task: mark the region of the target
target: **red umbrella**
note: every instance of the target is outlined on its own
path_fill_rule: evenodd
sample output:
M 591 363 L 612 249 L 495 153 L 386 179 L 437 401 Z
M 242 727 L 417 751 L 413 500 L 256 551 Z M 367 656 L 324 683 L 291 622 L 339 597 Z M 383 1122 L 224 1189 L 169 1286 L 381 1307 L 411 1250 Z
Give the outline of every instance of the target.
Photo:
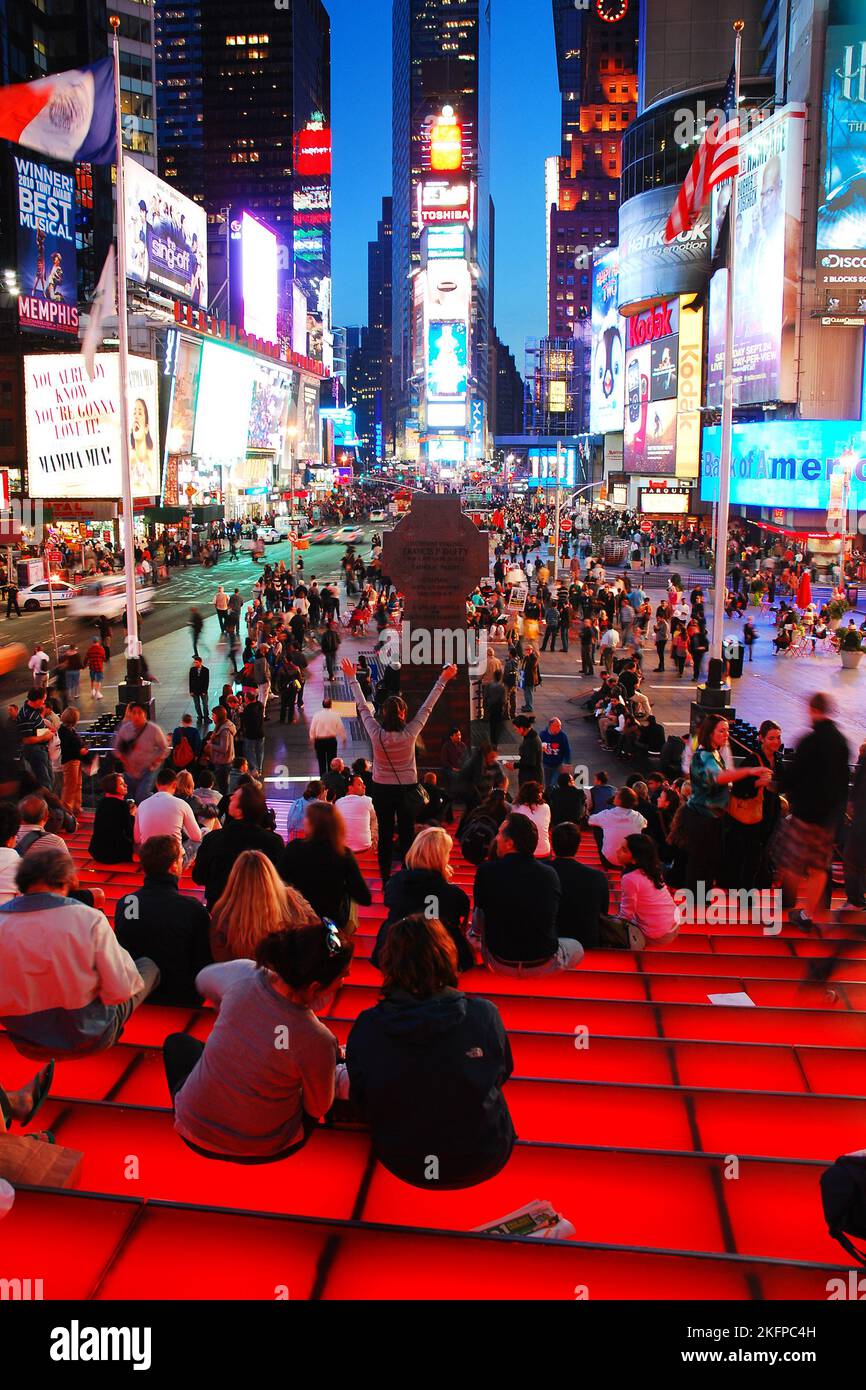
M 812 601 L 811 577 L 809 571 L 804 571 L 800 578 L 797 591 L 796 606 L 802 611 L 811 605 Z

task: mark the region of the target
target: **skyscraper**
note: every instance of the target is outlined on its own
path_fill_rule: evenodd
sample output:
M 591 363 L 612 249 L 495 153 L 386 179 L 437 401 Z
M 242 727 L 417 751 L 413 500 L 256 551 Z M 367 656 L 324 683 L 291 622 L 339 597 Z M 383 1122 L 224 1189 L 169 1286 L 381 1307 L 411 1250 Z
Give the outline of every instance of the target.
M 470 268 L 468 353 L 469 397 L 490 403 L 490 339 L 492 329 L 490 219 L 490 0 L 393 0 L 393 390 L 398 452 L 405 446 L 407 425 L 418 427 L 423 409 L 423 346 L 419 344 L 418 318 L 423 328 L 423 305 L 417 304 L 413 278 L 421 267 L 421 191 L 429 185 L 429 206 L 423 214 L 427 225 L 464 226 L 468 232 L 466 259 Z M 458 134 L 454 161 L 431 162 L 431 132 L 446 108 Z M 465 200 L 458 209 L 453 202 L 463 194 Z M 447 338 L 450 351 L 454 352 L 452 335 Z M 448 170 L 460 171 L 449 178 Z
M 322 0 L 292 0 L 287 8 L 277 8 L 271 0 L 189 0 L 157 0 L 157 71 L 161 97 L 158 107 L 160 173 L 185 193 L 204 204 L 212 223 L 222 223 L 224 209 L 246 209 L 275 230 L 281 243 L 282 311 L 290 315 L 292 275 L 301 282 L 309 305 L 311 350 L 322 355 L 329 347 L 331 253 L 330 18 Z M 219 269 L 211 282 L 220 285 Z
M 550 213 L 549 332 L 552 337 L 568 338 L 589 311 L 591 294 L 591 252 L 595 246 L 617 241 L 622 134 L 637 113 L 637 70 L 638 0 L 599 0 L 590 8 L 576 9 L 572 0 L 553 0 L 557 63 L 562 102 L 560 165 L 556 207 Z
M 361 332 L 361 340 L 356 350 L 349 353 L 349 400 L 356 407 L 358 435 L 363 439 L 367 458 L 380 460 L 393 451 L 392 368 L 392 199 L 386 196 L 382 201 L 382 215 L 378 223 L 376 239 L 368 244 L 368 322 Z

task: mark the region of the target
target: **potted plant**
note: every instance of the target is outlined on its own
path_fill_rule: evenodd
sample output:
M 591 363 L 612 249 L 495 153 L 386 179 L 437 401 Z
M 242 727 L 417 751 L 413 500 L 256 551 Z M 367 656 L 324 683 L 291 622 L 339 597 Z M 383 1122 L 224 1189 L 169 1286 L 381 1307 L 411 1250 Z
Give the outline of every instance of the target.
M 849 609 L 847 602 L 844 598 L 838 597 L 834 597 L 829 602 L 827 606 L 828 615 L 831 628 L 835 630 Z
M 848 627 L 840 635 L 840 656 L 843 669 L 856 669 L 859 665 L 864 649 L 863 643 L 860 632 L 854 627 Z

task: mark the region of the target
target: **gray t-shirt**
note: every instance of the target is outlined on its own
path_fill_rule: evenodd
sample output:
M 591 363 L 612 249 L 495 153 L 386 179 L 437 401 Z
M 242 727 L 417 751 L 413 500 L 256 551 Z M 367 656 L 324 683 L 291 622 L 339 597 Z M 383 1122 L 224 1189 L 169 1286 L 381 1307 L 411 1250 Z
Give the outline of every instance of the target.
M 312 1011 L 293 1004 L 273 988 L 268 972 L 259 970 L 252 960 L 238 960 L 206 967 L 197 977 L 196 985 L 202 996 L 219 1003 L 219 1013 L 201 1059 L 175 1097 L 175 1129 L 184 1139 L 208 1151 L 240 1157 L 266 1157 L 277 1154 L 301 1139 L 303 1111 L 313 1117 L 323 1117 L 333 1104 L 338 1042 Z

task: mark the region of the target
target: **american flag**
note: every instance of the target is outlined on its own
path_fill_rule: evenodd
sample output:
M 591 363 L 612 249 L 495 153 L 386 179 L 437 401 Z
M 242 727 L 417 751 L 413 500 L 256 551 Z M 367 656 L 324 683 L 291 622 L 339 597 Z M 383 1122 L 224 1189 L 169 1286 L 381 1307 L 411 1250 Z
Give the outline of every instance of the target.
M 736 106 L 735 87 L 736 83 L 735 70 L 732 66 L 723 99 L 724 121 L 718 115 L 706 131 L 666 224 L 665 242 L 669 243 L 677 236 L 692 227 L 714 187 L 736 176 L 739 170 L 739 117 Z

